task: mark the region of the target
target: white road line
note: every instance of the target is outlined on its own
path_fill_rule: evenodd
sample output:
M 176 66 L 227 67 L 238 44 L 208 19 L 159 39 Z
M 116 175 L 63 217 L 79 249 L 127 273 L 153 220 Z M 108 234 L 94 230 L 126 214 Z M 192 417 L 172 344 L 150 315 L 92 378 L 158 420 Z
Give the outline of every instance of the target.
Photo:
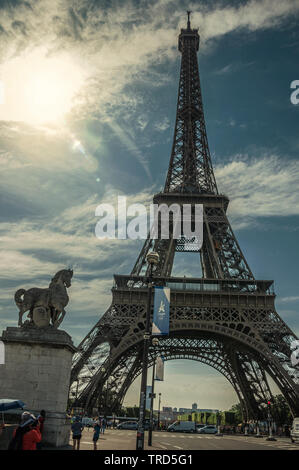
M 182 450 L 184 449 L 178 446 L 173 445 L 173 447 L 174 447 L 180 450 Z

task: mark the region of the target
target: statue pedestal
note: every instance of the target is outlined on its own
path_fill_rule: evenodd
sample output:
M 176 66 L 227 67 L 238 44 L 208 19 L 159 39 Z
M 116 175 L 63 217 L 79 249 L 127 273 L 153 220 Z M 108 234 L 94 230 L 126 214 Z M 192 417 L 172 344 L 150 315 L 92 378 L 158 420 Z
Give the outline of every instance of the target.
M 69 444 L 70 426 L 70 420 L 66 416 L 66 411 L 68 398 L 72 356 L 76 349 L 73 344 L 71 338 L 66 332 L 56 329 L 51 326 L 40 328 L 33 326 L 26 327 L 9 327 L 3 331 L 2 337 L 5 347 L 5 364 L 0 366 L 0 398 L 14 398 L 22 400 L 25 404 L 26 410 L 38 415 L 43 408 L 46 412 L 46 420 L 44 426 L 42 442 L 48 445 L 57 447 Z

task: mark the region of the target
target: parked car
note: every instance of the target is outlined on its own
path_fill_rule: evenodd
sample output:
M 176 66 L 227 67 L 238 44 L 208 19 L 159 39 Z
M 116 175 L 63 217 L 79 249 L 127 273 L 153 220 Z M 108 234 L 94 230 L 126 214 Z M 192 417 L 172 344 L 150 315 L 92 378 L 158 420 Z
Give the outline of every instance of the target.
M 207 425 L 198 430 L 198 433 L 203 434 L 216 434 L 218 431 L 217 427 L 213 425 Z
M 290 432 L 291 443 L 292 442 L 296 442 L 294 441 L 299 440 L 299 417 L 295 417 L 293 421 L 292 426 Z
M 123 422 L 117 425 L 117 429 L 137 430 L 138 424 L 136 421 L 125 421 L 127 422 Z
M 82 420 L 82 422 L 83 426 L 88 427 L 93 427 L 94 425 L 94 420 L 91 418 L 87 417 L 83 417 Z
M 201 429 L 207 425 L 201 424 L 197 424 L 196 427 L 197 432 Z
M 177 421 L 170 425 L 169 424 L 167 431 L 170 432 L 191 432 L 195 433 L 196 431 L 196 423 L 191 421 Z

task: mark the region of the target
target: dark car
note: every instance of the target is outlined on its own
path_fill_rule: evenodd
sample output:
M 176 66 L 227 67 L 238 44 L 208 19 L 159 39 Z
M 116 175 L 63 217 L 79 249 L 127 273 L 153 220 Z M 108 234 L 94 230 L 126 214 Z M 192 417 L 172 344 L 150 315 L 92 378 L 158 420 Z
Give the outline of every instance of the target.
M 137 430 L 138 426 L 138 422 L 132 421 L 125 421 L 127 422 L 123 422 L 119 424 L 118 423 L 117 429 L 118 429 Z M 149 422 L 145 422 L 144 425 L 144 430 L 149 430 Z
M 127 422 L 123 422 L 119 424 L 118 423 L 117 429 L 135 430 L 137 430 L 138 424 L 136 421 L 125 421 Z
M 207 425 L 201 424 L 197 424 L 196 426 L 196 430 L 197 432 L 201 429 Z

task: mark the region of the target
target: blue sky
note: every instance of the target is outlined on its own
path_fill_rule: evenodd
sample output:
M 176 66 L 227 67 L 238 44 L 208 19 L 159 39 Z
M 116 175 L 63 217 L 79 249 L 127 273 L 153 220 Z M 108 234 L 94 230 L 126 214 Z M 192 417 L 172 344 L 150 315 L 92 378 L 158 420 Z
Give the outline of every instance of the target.
M 274 279 L 278 312 L 298 336 L 299 331 L 298 252 L 299 217 L 299 107 L 290 103 L 290 83 L 298 78 L 299 32 L 298 28 L 299 2 L 270 0 L 218 2 L 152 1 L 15 1 L 0 1 L 0 80 L 3 98 L 0 107 L 1 220 L 1 292 L 0 329 L 17 325 L 17 311 L 13 298 L 16 289 L 47 286 L 56 271 L 72 265 L 74 274 L 67 314 L 62 327 L 71 334 L 76 345 L 82 339 L 110 304 L 113 273 L 130 273 L 143 243 L 131 241 L 101 241 L 94 236 L 97 204 L 114 201 L 118 195 L 127 195 L 129 202 L 150 202 L 153 194 L 163 186 L 169 161 L 175 117 L 180 61 L 177 43 L 178 30 L 186 24 L 185 9 L 192 9 L 191 25 L 200 29 L 199 65 L 209 143 L 219 190 L 230 197 L 229 217 L 255 278 Z M 205 408 L 225 408 L 237 401 L 229 384 L 209 367 L 183 361 L 174 361 L 166 365 L 166 381 L 159 385 L 164 397 L 164 405 L 185 407 L 194 402 Z M 198 260 L 176 259 L 174 274 L 196 273 Z M 138 403 L 136 383 L 128 393 L 127 403 Z M 222 388 L 221 397 L 212 390 Z

